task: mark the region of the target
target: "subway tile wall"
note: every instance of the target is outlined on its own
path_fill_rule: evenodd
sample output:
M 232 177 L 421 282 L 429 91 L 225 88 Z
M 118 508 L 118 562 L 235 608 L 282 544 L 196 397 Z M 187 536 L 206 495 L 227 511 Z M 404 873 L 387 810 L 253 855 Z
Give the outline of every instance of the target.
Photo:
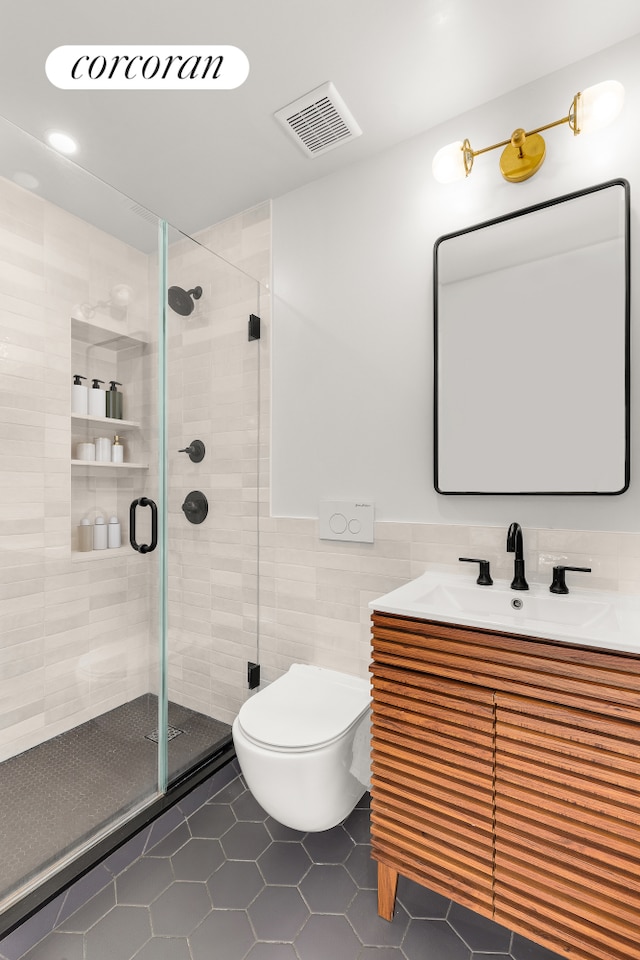
M 83 515 L 92 519 L 98 509 L 122 512 L 116 484 L 71 475 L 72 431 L 70 416 L 71 373 L 104 375 L 113 369 L 99 350 L 72 351 L 70 314 L 74 303 L 105 301 L 113 283 L 128 283 L 137 293 L 128 319 L 137 326 L 147 324 L 147 256 L 9 181 L 0 178 L 0 434 L 5 442 L 0 482 L 0 759 L 12 756 L 148 689 L 148 574 L 136 555 L 90 562 L 74 555 L 76 526 Z M 87 670 L 87 653 L 112 655 L 115 642 L 124 640 L 118 673 L 99 685 Z
M 169 244 L 169 283 L 189 290 L 200 285 L 203 291 L 191 315 L 182 317 L 168 310 L 169 615 L 169 699 L 231 723 L 245 697 L 247 662 L 257 660 L 258 495 L 259 365 L 261 342 L 248 340 L 248 320 L 251 313 L 265 316 L 263 291 L 258 280 L 244 271 L 248 265 L 258 275 L 269 270 L 269 207 L 268 203 L 198 235 L 195 241 L 184 237 Z M 189 524 L 182 510 L 182 502 L 193 489 L 206 494 L 210 509 L 204 524 Z M 186 454 L 177 452 L 196 439 L 203 440 L 207 452 L 202 462 L 193 464 Z
M 371 652 L 368 602 L 431 569 L 471 578 L 471 571 L 457 562 L 460 556 L 481 556 L 490 559 L 493 578 L 511 579 L 514 559 L 505 552 L 506 528 L 441 524 L 375 523 L 375 544 L 350 544 L 319 540 L 317 521 L 264 517 L 261 521 L 260 571 L 261 649 L 264 677 L 270 681 L 282 673 L 296 659 L 366 677 Z M 557 529 L 525 528 L 525 557 L 529 582 L 551 583 L 552 565 L 561 564 L 592 567 L 587 583 L 594 588 L 640 594 L 640 534 L 594 532 Z

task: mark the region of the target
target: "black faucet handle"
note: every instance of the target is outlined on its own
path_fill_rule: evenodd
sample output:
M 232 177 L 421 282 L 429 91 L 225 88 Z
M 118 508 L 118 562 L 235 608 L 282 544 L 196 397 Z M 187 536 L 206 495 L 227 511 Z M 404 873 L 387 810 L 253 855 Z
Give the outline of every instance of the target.
M 469 558 L 460 557 L 459 562 L 470 562 L 479 564 L 479 575 L 476 581 L 477 584 L 482 585 L 493 585 L 493 580 L 490 574 L 490 561 L 485 559 Z
M 201 440 L 195 439 L 187 447 L 179 450 L 178 452 L 186 452 L 192 462 L 197 463 L 201 462 L 205 455 L 205 445 Z
M 566 584 L 565 575 L 565 571 L 584 572 L 591 572 L 591 568 L 577 567 L 571 566 L 559 565 L 553 567 L 553 580 L 549 591 L 556 594 L 568 594 L 569 590 Z

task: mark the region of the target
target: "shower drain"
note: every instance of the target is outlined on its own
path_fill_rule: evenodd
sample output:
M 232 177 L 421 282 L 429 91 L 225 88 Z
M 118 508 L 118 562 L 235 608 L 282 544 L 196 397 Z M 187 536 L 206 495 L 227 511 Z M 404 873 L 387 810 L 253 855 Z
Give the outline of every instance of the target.
M 184 733 L 184 731 L 175 727 L 169 725 L 167 731 L 167 740 L 169 741 Z M 158 744 L 159 738 L 159 732 L 157 728 L 155 730 L 145 736 L 145 738 Z

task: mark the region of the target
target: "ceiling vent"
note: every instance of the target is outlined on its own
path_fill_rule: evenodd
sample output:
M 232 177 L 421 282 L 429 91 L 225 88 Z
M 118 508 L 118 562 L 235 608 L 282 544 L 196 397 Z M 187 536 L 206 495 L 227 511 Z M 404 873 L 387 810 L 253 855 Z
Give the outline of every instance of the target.
M 308 157 L 315 157 L 343 144 L 361 135 L 361 130 L 332 83 L 327 82 L 276 112 L 275 116 Z
M 156 224 L 160 218 L 158 217 L 151 211 L 136 202 L 132 201 L 127 197 L 123 198 L 123 202 L 129 210 L 148 222 Z

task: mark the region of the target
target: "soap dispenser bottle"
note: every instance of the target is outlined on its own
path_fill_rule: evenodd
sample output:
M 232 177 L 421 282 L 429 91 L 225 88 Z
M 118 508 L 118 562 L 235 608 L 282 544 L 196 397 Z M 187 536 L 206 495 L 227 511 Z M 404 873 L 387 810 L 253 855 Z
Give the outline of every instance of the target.
M 121 419 L 123 415 L 122 392 L 117 391 L 117 386 L 123 385 L 120 382 L 113 380 L 110 383 L 110 388 L 106 393 L 106 416 L 110 418 Z
M 113 443 L 111 449 L 111 459 L 113 463 L 124 463 L 124 449 L 122 444 L 118 435 L 115 435 Z
M 105 417 L 106 406 L 105 399 L 105 390 L 101 389 L 99 385 L 105 382 L 94 377 L 92 380 L 92 387 L 88 392 L 88 412 L 90 416 L 101 417 Z
M 82 384 L 82 380 L 86 380 L 86 377 L 79 375 L 73 375 L 74 377 L 72 388 L 71 410 L 73 414 L 87 415 L 88 411 L 88 387 Z

